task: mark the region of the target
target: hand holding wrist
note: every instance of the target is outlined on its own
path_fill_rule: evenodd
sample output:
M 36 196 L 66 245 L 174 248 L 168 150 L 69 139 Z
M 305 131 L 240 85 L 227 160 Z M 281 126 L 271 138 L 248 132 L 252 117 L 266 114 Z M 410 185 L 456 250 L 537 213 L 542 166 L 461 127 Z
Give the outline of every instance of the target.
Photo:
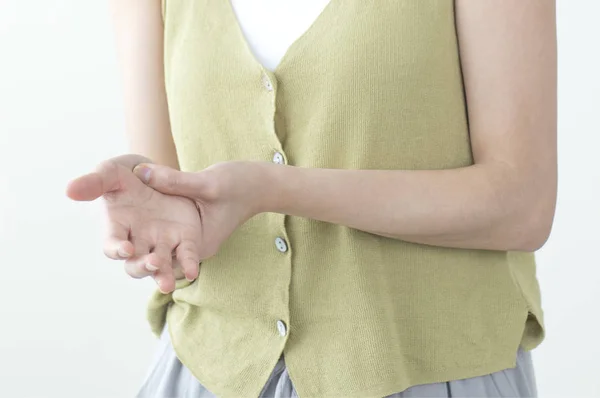
M 198 172 L 183 172 L 163 166 L 143 163 L 134 168 L 134 173 L 149 186 L 158 191 L 166 194 L 186 197 L 200 203 L 207 204 L 223 203 L 235 208 L 239 217 L 248 218 L 263 212 L 270 211 L 276 207 L 277 195 L 277 183 L 280 179 L 279 174 L 280 170 L 283 166 L 273 164 L 269 162 L 243 161 L 220 162 Z

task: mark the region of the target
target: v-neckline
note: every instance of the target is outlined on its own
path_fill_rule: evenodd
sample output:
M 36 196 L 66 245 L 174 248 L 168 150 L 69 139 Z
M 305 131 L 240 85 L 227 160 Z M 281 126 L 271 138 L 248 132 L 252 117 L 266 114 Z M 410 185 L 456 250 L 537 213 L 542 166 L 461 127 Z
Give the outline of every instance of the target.
M 235 25 L 242 45 L 251 56 L 256 64 L 263 69 L 268 71 L 276 76 L 278 76 L 285 65 L 294 54 L 294 53 L 299 51 L 304 42 L 307 42 L 315 33 L 323 23 L 323 21 L 331 11 L 332 5 L 337 0 L 329 0 L 325 6 L 305 31 L 293 41 L 284 53 L 278 64 L 272 71 L 261 63 L 253 51 L 247 39 L 242 30 L 241 25 L 234 10 L 231 0 L 226 0 L 229 15 Z

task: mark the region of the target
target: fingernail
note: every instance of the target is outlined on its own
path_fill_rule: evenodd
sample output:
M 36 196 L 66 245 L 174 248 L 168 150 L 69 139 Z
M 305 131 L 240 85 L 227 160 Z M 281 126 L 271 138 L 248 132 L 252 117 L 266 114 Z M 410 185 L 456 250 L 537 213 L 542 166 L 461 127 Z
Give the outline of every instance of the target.
M 152 264 L 148 263 L 146 263 L 146 269 L 151 272 L 154 272 L 158 270 L 159 268 L 156 266 Z
M 160 282 L 155 277 L 154 279 L 156 284 L 160 292 L 164 294 L 167 294 L 167 292 L 163 290 L 163 289 Z
M 148 183 L 150 178 L 151 170 L 151 169 L 145 166 L 138 165 L 133 170 L 136 175 L 146 183 Z
M 123 247 L 119 247 L 118 249 L 118 253 L 120 257 L 129 257 L 129 253 L 126 252 Z

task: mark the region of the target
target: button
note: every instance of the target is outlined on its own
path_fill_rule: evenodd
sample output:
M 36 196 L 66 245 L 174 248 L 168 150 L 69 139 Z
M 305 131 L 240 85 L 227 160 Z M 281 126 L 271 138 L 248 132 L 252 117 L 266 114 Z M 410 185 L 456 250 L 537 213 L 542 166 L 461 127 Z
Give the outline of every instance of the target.
M 279 237 L 278 236 L 275 240 L 275 244 L 278 250 L 283 253 L 287 252 L 288 248 L 287 244 L 285 240 Z
M 276 152 L 273 157 L 273 162 L 277 164 L 284 164 L 285 162 L 285 160 L 283 156 L 280 152 Z
M 262 77 L 262 81 L 264 86 L 268 91 L 272 91 L 273 90 L 273 86 L 270 80 L 270 79 L 266 73 L 263 73 Z
M 284 322 L 280 320 L 278 320 L 277 323 L 277 328 L 279 333 L 282 337 L 286 336 L 287 332 L 287 330 L 286 326 Z

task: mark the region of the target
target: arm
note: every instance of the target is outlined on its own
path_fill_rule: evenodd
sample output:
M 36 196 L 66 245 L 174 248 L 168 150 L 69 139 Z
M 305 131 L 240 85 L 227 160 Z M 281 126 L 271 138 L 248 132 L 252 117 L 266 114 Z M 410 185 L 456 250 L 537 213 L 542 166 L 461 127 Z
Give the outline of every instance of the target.
M 118 54 L 120 59 L 126 115 L 126 130 L 131 152 L 150 158 L 155 162 L 177 169 L 179 168 L 175 147 L 171 134 L 164 81 L 163 48 L 163 26 L 160 0 L 111 0 L 111 6 L 116 33 Z
M 345 225 L 377 234 L 419 243 L 451 247 L 485 249 L 534 251 L 543 245 L 550 233 L 556 198 L 556 71 L 555 6 L 552 0 L 492 0 L 484 1 L 456 0 L 457 24 L 468 108 L 470 131 L 475 164 L 461 169 L 433 171 L 364 171 L 309 169 L 290 167 L 268 167 L 273 183 L 266 184 L 270 191 L 263 209 Z

